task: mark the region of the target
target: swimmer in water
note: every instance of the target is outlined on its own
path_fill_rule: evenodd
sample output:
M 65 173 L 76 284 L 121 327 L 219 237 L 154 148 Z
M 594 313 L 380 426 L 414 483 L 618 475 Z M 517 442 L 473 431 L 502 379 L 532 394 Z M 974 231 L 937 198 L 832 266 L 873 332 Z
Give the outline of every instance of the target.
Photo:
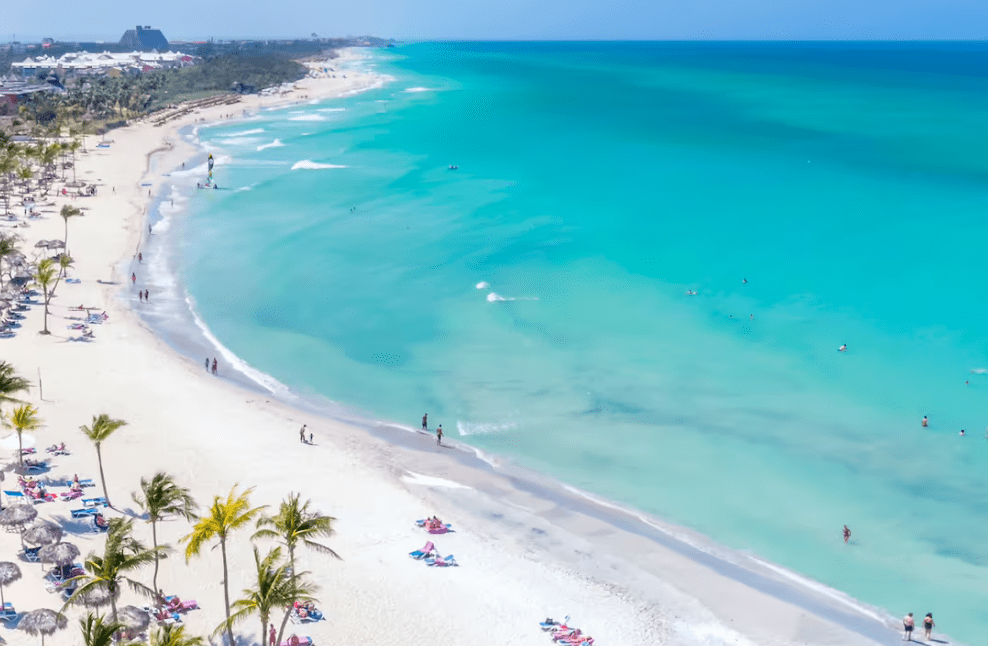
M 847 544 L 851 535 L 851 530 L 846 526 L 848 525 L 844 525 L 843 532 L 844 542 Z
M 963 429 L 959 432 L 959 436 L 965 436 L 965 430 Z
M 748 282 L 746 278 L 743 278 L 742 282 L 743 284 L 747 284 Z
M 928 420 L 927 416 L 924 416 L 921 423 L 922 427 L 926 428 L 927 426 L 928 428 Z
M 846 344 L 842 344 L 838 349 L 839 352 L 846 352 L 847 350 L 847 346 Z

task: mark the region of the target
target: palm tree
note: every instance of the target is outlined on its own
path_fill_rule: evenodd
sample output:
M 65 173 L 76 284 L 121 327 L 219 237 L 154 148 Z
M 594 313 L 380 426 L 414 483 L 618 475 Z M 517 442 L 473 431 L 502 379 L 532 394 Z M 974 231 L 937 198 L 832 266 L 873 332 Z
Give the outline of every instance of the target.
M 162 472 L 157 472 L 150 481 L 140 478 L 141 494 L 133 493 L 132 498 L 144 511 L 151 526 L 153 546 L 157 550 L 156 524 L 167 515 L 180 515 L 191 521 L 195 516 L 193 512 L 197 506 L 190 494 L 189 490 L 178 486 L 172 477 Z M 159 562 L 156 554 L 152 587 L 157 590 L 157 578 Z
M 36 430 L 41 427 L 41 420 L 37 416 L 37 409 L 30 404 L 23 404 L 11 412 L 8 425 L 13 427 L 18 436 L 19 449 L 18 456 L 19 465 L 23 466 L 23 456 L 22 433 L 25 431 L 31 431 Z
M 290 493 L 280 505 L 278 514 L 272 517 L 263 515 L 257 522 L 258 529 L 252 538 L 265 538 L 280 539 L 287 548 L 290 568 L 295 571 L 295 556 L 296 548 L 301 545 L 320 553 L 327 554 L 341 560 L 340 556 L 330 548 L 314 541 L 315 538 L 331 536 L 334 532 L 332 525 L 335 518 L 323 515 L 316 511 L 309 511 L 310 500 L 300 503 L 300 494 Z
M 69 267 L 71 267 L 74 261 L 72 257 L 63 252 L 59 257 L 60 278 L 67 276 L 67 271 Z
M 235 624 L 254 614 L 258 614 L 261 625 L 261 644 L 265 644 L 265 631 L 273 611 L 289 606 L 284 619 L 290 615 L 294 601 L 315 601 L 312 595 L 315 591 L 315 586 L 302 579 L 300 575 L 294 575 L 287 562 L 281 562 L 281 548 L 276 548 L 262 559 L 258 549 L 255 545 L 253 549 L 256 569 L 256 581 L 253 587 L 243 590 L 243 597 L 233 602 L 232 606 L 235 611 L 231 618 Z M 225 624 L 220 624 L 212 635 L 216 635 L 224 629 Z
M 318 512 L 309 510 L 310 501 L 300 502 L 300 494 L 290 493 L 286 499 L 280 503 L 278 514 L 274 516 L 262 516 L 257 523 L 258 529 L 252 538 L 269 538 L 280 540 L 288 549 L 288 564 L 291 574 L 291 584 L 296 585 L 299 579 L 293 574 L 297 571 L 295 559 L 296 548 L 301 545 L 322 554 L 327 554 L 341 560 L 340 556 L 330 548 L 314 541 L 317 537 L 330 537 L 334 532 L 332 525 L 335 518 L 323 515 Z M 283 632 L 287 619 L 287 614 L 281 625 L 281 632 Z M 279 632 L 278 644 L 282 638 Z
M 118 429 L 128 423 L 123 420 L 113 420 L 105 413 L 93 417 L 92 425 L 88 427 L 84 425 L 79 428 L 94 443 L 97 453 L 101 479 L 104 493 L 108 505 L 112 506 L 110 499 L 108 490 L 106 486 L 101 454 L 101 443 L 107 439 Z
M 56 270 L 54 260 L 47 258 L 39 262 L 36 268 L 33 278 L 38 285 L 42 287 L 44 302 L 44 327 L 42 334 L 50 334 L 47 325 L 47 318 L 49 314 L 49 304 L 60 279 L 60 272 Z
M 125 627 L 121 624 L 112 622 L 105 622 L 102 616 L 88 613 L 85 618 L 80 619 L 80 624 L 84 646 L 111 646 L 114 634 Z
M 181 540 L 188 543 L 186 550 L 186 561 L 199 555 L 204 545 L 215 538 L 219 541 L 223 563 L 223 581 L 226 619 L 225 623 L 230 646 L 234 646 L 230 608 L 226 543 L 230 533 L 245 526 L 257 517 L 265 507 L 250 508 L 249 497 L 253 487 L 238 495 L 236 491 L 238 485 L 234 485 L 225 501 L 219 496 L 214 496 L 214 501 L 207 514 L 200 518 L 190 534 Z
M 166 624 L 157 628 L 151 635 L 150 642 L 150 646 L 202 646 L 204 639 L 199 636 L 184 636 L 186 626 L 174 624 L 170 625 Z
M 2 269 L 2 265 L 8 257 L 11 257 L 19 253 L 14 237 L 0 237 L 0 292 L 3 288 Z
M 60 214 L 64 221 L 65 231 L 64 241 L 65 245 L 66 253 L 68 253 L 67 239 L 68 231 L 68 222 L 70 218 L 82 215 L 81 214 L 81 209 L 66 204 L 61 207 Z
M 0 360 L 0 404 L 7 403 L 22 403 L 12 395 L 29 389 L 30 383 L 25 379 L 16 375 L 13 366 L 5 361 Z
M 74 578 L 78 586 L 63 608 L 75 604 L 90 604 L 102 603 L 102 598 L 107 598 L 112 610 L 111 617 L 115 620 L 117 616 L 116 602 L 120 594 L 122 585 L 125 581 L 133 591 L 150 598 L 154 597 L 154 591 L 142 583 L 126 575 L 148 565 L 155 559 L 155 550 L 149 549 L 132 537 L 133 519 L 114 518 L 110 520 L 102 557 L 91 552 L 83 565 L 87 573 Z

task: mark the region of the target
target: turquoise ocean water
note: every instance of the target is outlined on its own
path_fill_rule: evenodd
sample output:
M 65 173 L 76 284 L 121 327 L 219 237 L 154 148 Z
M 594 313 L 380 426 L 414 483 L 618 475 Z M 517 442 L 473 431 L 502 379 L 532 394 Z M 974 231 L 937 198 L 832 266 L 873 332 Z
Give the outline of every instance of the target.
M 360 65 L 394 77 L 385 86 L 339 100 L 266 112 L 251 120 L 201 129 L 203 147 L 217 155 L 218 190 L 193 194 L 182 245 L 182 276 L 203 320 L 219 340 L 245 361 L 298 391 L 316 393 L 414 427 L 425 412 L 452 437 L 601 496 L 647 511 L 818 580 L 896 615 L 933 612 L 940 629 L 970 644 L 988 631 L 988 373 L 988 269 L 988 45 L 958 43 L 706 43 L 423 43 L 372 54 Z M 854 532 L 849 546 L 840 537 L 845 522 Z

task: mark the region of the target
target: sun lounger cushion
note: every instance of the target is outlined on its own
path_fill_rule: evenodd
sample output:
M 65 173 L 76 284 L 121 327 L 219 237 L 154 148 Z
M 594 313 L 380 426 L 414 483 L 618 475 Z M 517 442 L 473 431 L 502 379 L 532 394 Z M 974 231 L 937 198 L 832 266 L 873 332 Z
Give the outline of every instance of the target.
M 95 508 L 89 508 L 85 509 L 75 509 L 71 510 L 71 516 L 74 518 L 80 518 L 87 517 L 95 515 L 99 511 Z

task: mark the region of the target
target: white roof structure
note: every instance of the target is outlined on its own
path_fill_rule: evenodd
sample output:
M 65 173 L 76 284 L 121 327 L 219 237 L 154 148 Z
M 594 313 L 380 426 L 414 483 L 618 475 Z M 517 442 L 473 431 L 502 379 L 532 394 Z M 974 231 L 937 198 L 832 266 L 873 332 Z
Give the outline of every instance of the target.
M 122 69 L 132 67 L 168 67 L 191 62 L 191 56 L 181 52 L 134 52 L 127 53 L 116 53 L 104 52 L 100 53 L 80 52 L 67 53 L 58 58 L 50 56 L 44 56 L 33 59 L 29 57 L 23 61 L 12 63 L 11 68 L 23 72 L 27 70 L 47 70 L 106 71 L 113 68 Z

